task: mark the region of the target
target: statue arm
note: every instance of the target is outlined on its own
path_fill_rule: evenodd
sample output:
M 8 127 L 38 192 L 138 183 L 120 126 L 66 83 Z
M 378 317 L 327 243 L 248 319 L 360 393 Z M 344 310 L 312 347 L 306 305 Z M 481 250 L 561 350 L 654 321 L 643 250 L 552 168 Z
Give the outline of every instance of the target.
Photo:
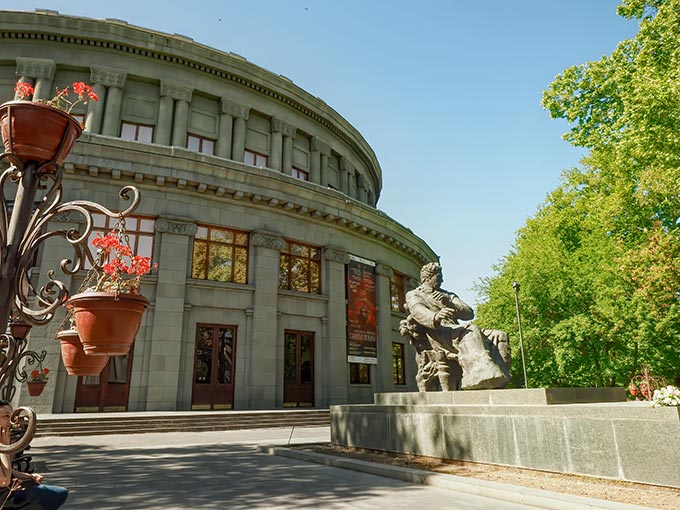
M 423 326 L 429 329 L 435 329 L 437 326 L 435 322 L 435 317 L 436 311 L 429 309 L 423 301 L 416 294 L 409 292 L 406 296 L 406 303 L 409 311 L 414 320 Z
M 472 308 L 468 304 L 463 301 L 455 294 L 450 294 L 451 300 L 456 310 L 456 314 L 458 319 L 468 321 L 474 319 L 474 312 Z

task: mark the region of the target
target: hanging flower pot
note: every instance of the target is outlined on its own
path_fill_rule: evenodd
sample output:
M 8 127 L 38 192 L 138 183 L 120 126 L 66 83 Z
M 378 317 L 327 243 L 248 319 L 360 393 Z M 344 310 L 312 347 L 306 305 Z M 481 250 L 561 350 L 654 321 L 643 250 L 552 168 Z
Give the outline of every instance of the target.
M 149 300 L 143 296 L 131 294 L 117 294 L 109 292 L 84 292 L 70 297 L 69 306 L 74 314 L 77 330 L 86 355 L 124 355 L 128 353 L 138 331 L 144 311 L 149 304 Z
M 15 338 L 26 338 L 32 327 L 32 325 L 27 323 L 16 321 L 11 321 L 10 324 L 10 329 L 11 335 Z
M 86 355 L 77 330 L 71 329 L 58 332 L 56 338 L 61 342 L 61 354 L 64 365 L 68 374 L 78 376 L 99 376 L 108 361 L 109 357 L 105 355 Z
M 28 101 L 11 101 L 0 105 L 0 128 L 5 151 L 13 153 L 25 164 L 29 161 L 36 161 L 39 165 L 53 160 L 56 164 L 61 164 L 69 153 L 82 130 L 77 120 L 65 112 L 46 104 L 36 103 Z
M 27 382 L 28 391 L 30 396 L 39 396 L 43 391 L 46 385 L 46 381 L 41 381 L 31 382 Z

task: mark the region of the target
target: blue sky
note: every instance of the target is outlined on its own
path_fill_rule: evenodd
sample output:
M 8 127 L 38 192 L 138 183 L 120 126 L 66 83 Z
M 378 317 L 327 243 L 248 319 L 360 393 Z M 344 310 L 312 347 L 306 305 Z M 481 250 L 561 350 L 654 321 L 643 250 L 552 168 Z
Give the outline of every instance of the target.
M 118 18 L 146 28 L 186 35 L 207 46 L 239 54 L 270 71 L 284 75 L 313 95 L 319 96 L 357 128 L 375 151 L 383 171 L 383 190 L 378 207 L 423 238 L 441 256 L 446 286 L 473 305 L 477 299 L 472 287 L 479 278 L 493 274 L 492 266 L 511 250 L 517 231 L 559 182 L 561 171 L 577 165 L 582 154 L 560 138 L 568 126 L 562 121 L 552 121 L 540 105 L 541 93 L 564 68 L 608 55 L 620 40 L 635 36 L 637 23 L 616 16 L 617 0 L 426 0 L 414 1 L 392 0 L 205 0 L 201 2 L 106 0 L 40 0 L 36 3 L 0 0 L 0 9 L 54 9 L 66 14 L 100 18 Z

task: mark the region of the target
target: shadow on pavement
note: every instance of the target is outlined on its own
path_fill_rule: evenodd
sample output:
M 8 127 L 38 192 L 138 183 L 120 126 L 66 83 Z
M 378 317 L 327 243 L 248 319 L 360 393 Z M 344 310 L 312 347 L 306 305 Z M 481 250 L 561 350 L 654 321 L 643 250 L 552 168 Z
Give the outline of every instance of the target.
M 36 456 L 47 465 L 46 482 L 69 487 L 71 494 L 64 510 L 99 509 L 189 509 L 200 508 L 213 509 L 282 508 L 327 508 L 350 507 L 349 502 L 407 488 L 411 494 L 422 488 L 384 478 L 257 453 L 254 447 L 216 444 L 179 447 L 165 447 L 116 450 L 93 446 L 56 446 L 36 449 Z

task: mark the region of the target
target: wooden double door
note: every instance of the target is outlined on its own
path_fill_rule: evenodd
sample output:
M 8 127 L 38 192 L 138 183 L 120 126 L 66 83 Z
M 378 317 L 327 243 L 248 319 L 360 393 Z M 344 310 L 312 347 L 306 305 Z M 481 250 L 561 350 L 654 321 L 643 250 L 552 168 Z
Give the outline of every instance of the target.
M 78 377 L 75 404 L 75 412 L 104 412 L 127 411 L 129 395 L 131 370 L 134 346 L 132 346 L 128 355 L 120 356 L 112 356 L 99 376 L 84 376 Z
M 192 410 L 208 410 L 229 409 L 233 408 L 235 361 L 236 357 L 236 326 L 223 325 L 197 324 L 194 363 L 192 398 Z
M 287 330 L 284 333 L 284 407 L 308 407 L 314 405 L 314 332 Z

